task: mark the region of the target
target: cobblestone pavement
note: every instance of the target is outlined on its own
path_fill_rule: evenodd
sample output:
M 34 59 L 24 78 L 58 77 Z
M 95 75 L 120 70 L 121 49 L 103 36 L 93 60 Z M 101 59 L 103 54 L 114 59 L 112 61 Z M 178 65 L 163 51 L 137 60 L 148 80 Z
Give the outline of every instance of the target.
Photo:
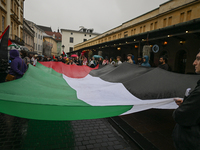
M 55 149 L 57 150 L 61 149 L 66 150 L 115 150 L 119 149 L 120 150 L 132 150 L 129 144 L 127 144 L 125 140 L 117 133 L 107 121 L 107 119 L 86 120 L 78 121 L 48 121 L 30 120 L 24 119 L 2 114 L 0 114 L 0 150 L 7 150 L 12 149 L 16 150 L 20 149 L 25 150 L 30 150 L 34 149 L 38 150 L 42 149 L 47 150 L 51 150 Z M 138 150 L 135 147 L 134 150 Z

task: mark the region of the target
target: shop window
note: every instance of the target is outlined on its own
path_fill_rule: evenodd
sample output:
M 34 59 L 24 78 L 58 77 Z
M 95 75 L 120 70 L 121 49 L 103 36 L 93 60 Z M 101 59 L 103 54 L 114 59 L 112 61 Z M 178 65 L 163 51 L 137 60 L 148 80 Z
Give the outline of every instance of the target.
M 184 12 L 180 14 L 180 22 L 184 22 L 185 13 Z
M 175 64 L 176 62 L 175 67 L 175 72 L 185 74 L 186 65 L 187 61 L 187 52 L 185 50 L 181 50 L 177 52 L 176 57 Z
M 187 12 L 187 21 L 191 20 L 191 16 L 192 10 L 188 11 Z

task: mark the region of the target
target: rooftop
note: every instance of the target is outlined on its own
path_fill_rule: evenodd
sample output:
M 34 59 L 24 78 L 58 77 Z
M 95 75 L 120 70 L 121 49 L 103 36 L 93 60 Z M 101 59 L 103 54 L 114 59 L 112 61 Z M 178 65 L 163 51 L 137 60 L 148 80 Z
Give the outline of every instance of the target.
M 51 36 L 54 37 L 57 42 L 61 42 L 62 40 L 62 36 L 60 32 L 57 32 L 45 31 L 46 34 Z
M 100 35 L 100 33 L 90 32 L 85 32 L 82 30 L 75 30 L 65 29 L 61 29 L 61 32 L 65 31 L 69 32 L 82 33 L 87 34 L 85 33 L 95 35 Z M 86 29 L 86 31 L 87 31 L 87 30 Z
M 37 25 L 38 27 L 45 31 L 48 31 L 52 32 L 52 31 L 51 27 L 41 26 L 42 25 Z

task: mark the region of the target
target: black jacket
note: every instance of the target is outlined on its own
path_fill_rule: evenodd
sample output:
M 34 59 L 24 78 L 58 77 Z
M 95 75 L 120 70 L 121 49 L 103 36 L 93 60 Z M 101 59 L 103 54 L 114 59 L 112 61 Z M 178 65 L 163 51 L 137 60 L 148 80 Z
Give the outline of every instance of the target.
M 159 65 L 159 68 L 163 69 L 168 71 L 169 69 L 169 68 L 168 64 L 163 64 L 165 65 Z
M 178 150 L 200 150 L 200 81 L 198 81 L 196 88 L 191 92 L 189 96 L 185 97 L 183 102 L 180 106 L 180 107 L 175 110 L 173 114 L 173 117 L 176 123 L 177 123 L 174 129 L 173 136 L 174 142 L 177 149 Z

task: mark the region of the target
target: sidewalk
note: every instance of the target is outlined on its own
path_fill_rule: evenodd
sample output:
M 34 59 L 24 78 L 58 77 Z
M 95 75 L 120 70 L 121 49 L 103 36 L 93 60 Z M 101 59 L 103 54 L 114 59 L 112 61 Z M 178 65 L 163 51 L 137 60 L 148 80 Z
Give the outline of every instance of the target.
M 134 147 L 134 149 L 122 138 L 122 136 L 117 133 L 108 122 L 107 119 L 86 120 L 80 121 L 45 121 L 31 120 L 14 117 L 2 114 L 0 114 L 0 149 L 4 150 L 13 149 L 23 149 L 25 150 L 30 149 L 34 149 L 38 150 L 42 149 L 47 150 L 55 149 L 58 150 L 62 149 L 63 150 L 85 150 L 89 149 L 94 150 L 118 150 L 116 149 L 122 150 L 138 150 L 137 146 Z

